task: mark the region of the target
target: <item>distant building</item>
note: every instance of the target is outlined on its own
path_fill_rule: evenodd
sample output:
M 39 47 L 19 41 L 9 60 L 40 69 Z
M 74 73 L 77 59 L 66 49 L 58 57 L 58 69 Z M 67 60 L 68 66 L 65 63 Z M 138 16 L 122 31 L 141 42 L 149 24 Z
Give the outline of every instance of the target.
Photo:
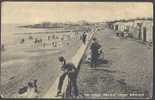
M 152 43 L 153 33 L 153 19 L 146 19 L 142 18 L 144 19 L 138 19 L 124 20 L 109 22 L 108 24 L 110 28 L 118 32 L 121 32 L 129 34 L 127 35 L 129 36 L 139 40 L 143 40 L 141 41 L 146 42 Z

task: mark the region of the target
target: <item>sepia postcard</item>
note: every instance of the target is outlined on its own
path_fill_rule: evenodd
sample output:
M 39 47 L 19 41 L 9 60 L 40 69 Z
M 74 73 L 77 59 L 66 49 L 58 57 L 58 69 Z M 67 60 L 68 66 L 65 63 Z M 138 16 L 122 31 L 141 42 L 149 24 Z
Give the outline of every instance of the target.
M 151 99 L 153 94 L 153 4 L 150 2 L 32 2 L 28 1 L 20 2 L 6 1 L 1 3 L 1 74 L 1 82 L 0 86 L 1 94 L 1 98 L 47 98 L 60 99 L 64 98 L 79 99 Z

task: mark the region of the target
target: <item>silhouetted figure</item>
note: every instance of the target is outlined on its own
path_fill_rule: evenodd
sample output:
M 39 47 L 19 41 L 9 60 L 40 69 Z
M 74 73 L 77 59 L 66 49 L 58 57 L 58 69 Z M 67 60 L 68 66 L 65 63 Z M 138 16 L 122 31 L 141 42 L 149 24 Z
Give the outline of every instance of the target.
M 55 42 L 55 47 L 57 47 L 57 42 Z
M 23 40 L 22 38 L 20 42 L 22 45 L 25 41 L 24 37 Z
M 3 43 L 1 46 L 1 50 L 4 51 L 5 50 L 4 45 Z
M 36 37 L 34 43 L 36 44 L 38 41 L 38 39 Z
M 57 47 L 57 42 L 52 42 L 53 47 Z
M 42 39 L 38 40 L 40 42 L 38 43 L 42 43 Z
M 93 38 L 93 43 L 92 43 L 90 48 L 91 50 L 91 67 L 94 68 L 92 67 L 96 68 L 97 61 L 99 57 L 100 53 L 99 52 L 100 47 L 101 49 L 101 45 L 97 42 L 96 38 Z
M 50 36 L 48 36 L 48 40 L 50 40 Z
M 54 42 L 52 42 L 53 48 L 54 46 Z
M 33 88 L 34 86 L 32 82 L 28 82 L 28 86 L 29 88 Z
M 76 83 L 77 75 L 77 70 L 74 65 L 75 64 L 70 63 L 66 63 L 66 61 L 64 57 L 63 56 L 59 57 L 59 60 L 62 64 L 62 68 L 61 66 L 62 73 L 60 77 L 58 86 L 57 97 L 61 92 L 63 84 L 64 81 L 66 76 L 68 75 L 69 81 L 69 83 L 67 89 L 68 90 L 67 93 L 68 96 L 74 96 L 74 97 L 78 96 L 78 92 Z
M 124 37 L 124 32 L 121 32 L 121 37 Z
M 82 35 L 82 40 L 85 45 L 86 41 L 87 35 L 85 31 Z
M 116 36 L 119 37 L 119 32 L 118 33 L 117 31 Z

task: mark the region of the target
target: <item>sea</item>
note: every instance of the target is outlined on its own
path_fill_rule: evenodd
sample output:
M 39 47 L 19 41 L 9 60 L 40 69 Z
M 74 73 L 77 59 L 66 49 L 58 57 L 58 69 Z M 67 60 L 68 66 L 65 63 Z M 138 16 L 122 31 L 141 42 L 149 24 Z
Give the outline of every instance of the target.
M 6 46 L 10 45 L 14 45 L 15 41 L 16 37 L 15 39 L 15 34 L 18 33 L 22 33 L 20 34 L 24 33 L 28 33 L 31 32 L 29 33 L 38 32 L 48 32 L 48 29 L 40 29 L 28 28 L 18 27 L 21 26 L 25 26 L 22 24 L 1 24 L 1 44 L 4 44 Z

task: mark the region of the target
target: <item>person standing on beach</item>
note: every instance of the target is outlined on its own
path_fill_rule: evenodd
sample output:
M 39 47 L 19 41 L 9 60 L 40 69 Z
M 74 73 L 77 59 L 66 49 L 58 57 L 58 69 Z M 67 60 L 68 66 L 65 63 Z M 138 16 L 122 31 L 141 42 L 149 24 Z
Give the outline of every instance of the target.
M 58 97 L 61 92 L 63 84 L 64 81 L 66 76 L 68 75 L 69 81 L 69 87 L 66 88 L 72 87 L 69 89 L 69 95 L 77 96 L 78 95 L 76 82 L 77 76 L 77 70 L 74 65 L 75 64 L 70 63 L 66 63 L 66 61 L 64 57 L 62 55 L 60 58 L 59 56 L 59 60 L 62 64 L 62 68 L 61 66 L 62 73 L 59 79 L 58 88 L 57 95 Z
M 1 45 L 1 50 L 4 51 L 5 51 L 4 44 Z

